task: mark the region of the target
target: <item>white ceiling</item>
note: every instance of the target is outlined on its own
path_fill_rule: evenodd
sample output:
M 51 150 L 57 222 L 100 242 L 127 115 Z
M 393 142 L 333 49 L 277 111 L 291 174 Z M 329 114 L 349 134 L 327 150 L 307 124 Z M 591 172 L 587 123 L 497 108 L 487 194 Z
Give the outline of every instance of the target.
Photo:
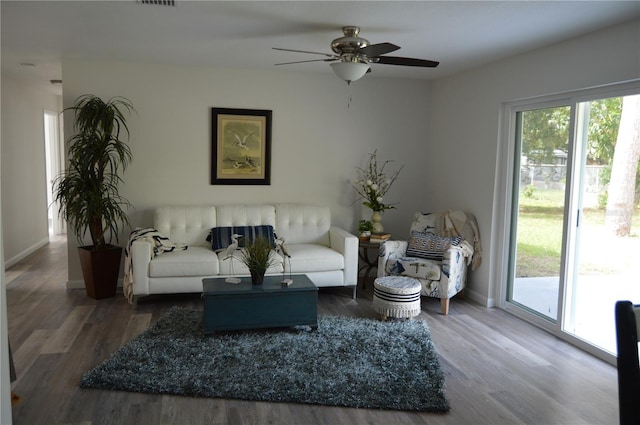
M 321 58 L 313 55 L 271 50 L 276 47 L 331 53 L 330 42 L 341 35 L 341 25 L 357 25 L 361 27 L 361 36 L 373 43 L 388 41 L 403 47 L 391 55 L 436 60 L 442 62 L 438 68 L 414 68 L 377 64 L 372 65 L 372 76 L 430 79 L 449 75 L 493 61 L 640 17 L 640 1 L 348 1 L 198 1 L 176 0 L 176 7 L 145 5 L 134 0 L 118 1 L 11 1 L 1 0 L 1 55 L 3 72 L 47 80 L 61 78 L 60 58 L 88 58 L 157 63 L 248 68 L 270 70 L 283 68 L 291 72 L 331 72 L 327 63 L 315 62 L 275 67 L 274 63 Z

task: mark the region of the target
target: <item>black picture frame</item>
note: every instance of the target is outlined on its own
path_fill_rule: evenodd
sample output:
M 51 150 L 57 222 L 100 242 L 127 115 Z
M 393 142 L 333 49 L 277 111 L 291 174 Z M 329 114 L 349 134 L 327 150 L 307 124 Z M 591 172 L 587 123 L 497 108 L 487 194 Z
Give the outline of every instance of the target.
M 211 111 L 212 126 L 211 137 L 211 185 L 270 185 L 271 163 L 271 138 L 272 110 L 224 108 L 213 107 Z

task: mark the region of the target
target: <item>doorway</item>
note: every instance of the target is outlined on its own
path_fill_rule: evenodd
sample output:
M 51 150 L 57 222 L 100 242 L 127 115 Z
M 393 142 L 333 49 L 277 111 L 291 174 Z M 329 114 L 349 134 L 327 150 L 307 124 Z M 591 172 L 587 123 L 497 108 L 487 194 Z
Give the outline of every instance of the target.
M 640 86 L 634 83 L 511 104 L 503 111 L 509 118 L 503 134 L 508 140 L 509 146 L 502 158 L 508 162 L 504 185 L 508 192 L 505 198 L 505 232 L 502 247 L 506 260 L 504 264 L 500 306 L 611 362 L 615 361 L 616 343 L 615 336 L 614 305 L 617 300 L 629 300 L 640 304 L 640 286 L 636 277 L 640 274 L 640 264 L 635 253 L 640 252 L 639 166 L 640 148 Z
M 59 176 L 64 167 L 63 146 L 60 145 L 63 138 L 60 133 L 61 126 L 59 116 L 56 112 L 44 110 L 44 136 L 46 167 L 46 188 L 47 198 L 49 238 L 65 233 L 64 223 L 61 219 L 58 213 L 58 206 L 55 201 L 54 190 L 54 183 L 57 176 Z

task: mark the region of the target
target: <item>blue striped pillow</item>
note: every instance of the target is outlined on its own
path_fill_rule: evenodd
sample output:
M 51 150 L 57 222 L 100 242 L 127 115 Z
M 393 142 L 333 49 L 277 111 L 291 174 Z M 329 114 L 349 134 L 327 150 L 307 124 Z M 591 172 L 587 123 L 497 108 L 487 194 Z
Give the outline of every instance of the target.
M 207 241 L 211 242 L 213 251 L 217 252 L 225 249 L 232 243 L 231 236 L 234 234 L 238 234 L 243 236 L 242 238 L 238 238 L 239 247 L 243 247 L 254 242 L 256 238 L 261 237 L 265 239 L 273 246 L 275 246 L 275 238 L 273 225 L 261 225 L 259 226 L 244 226 L 220 227 L 212 228 L 210 234 L 207 238 Z
M 462 239 L 461 236 L 451 237 L 443 237 L 430 233 L 424 233 L 416 231 L 412 231 L 411 236 L 408 242 L 408 246 L 406 252 L 407 256 L 423 258 L 442 261 L 445 252 L 452 246 L 458 246 Z

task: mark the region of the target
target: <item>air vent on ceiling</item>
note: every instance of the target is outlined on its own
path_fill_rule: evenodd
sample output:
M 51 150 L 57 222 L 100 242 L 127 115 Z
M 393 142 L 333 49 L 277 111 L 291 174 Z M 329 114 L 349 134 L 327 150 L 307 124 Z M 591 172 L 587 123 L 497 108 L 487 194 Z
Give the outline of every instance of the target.
M 170 6 L 175 7 L 177 2 L 177 0 L 138 0 L 139 3 L 144 4 L 151 5 L 166 6 Z

